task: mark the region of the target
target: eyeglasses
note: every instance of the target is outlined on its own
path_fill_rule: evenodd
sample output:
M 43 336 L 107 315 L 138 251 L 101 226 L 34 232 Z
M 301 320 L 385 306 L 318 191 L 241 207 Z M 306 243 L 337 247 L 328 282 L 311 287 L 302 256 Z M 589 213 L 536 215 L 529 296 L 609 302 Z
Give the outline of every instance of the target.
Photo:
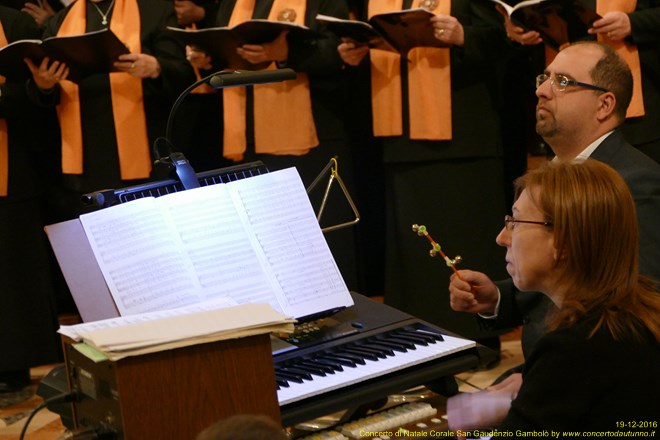
M 550 83 L 554 90 L 560 92 L 564 92 L 568 86 L 577 86 L 603 92 L 608 92 L 609 90 L 605 88 L 595 85 L 581 82 L 569 79 L 566 75 L 556 74 L 554 76 L 543 73 L 536 76 L 536 87 L 537 89 L 544 83 L 549 79 Z
M 504 223 L 506 231 L 512 231 L 516 223 L 536 224 L 550 227 L 554 226 L 552 222 L 532 221 L 514 219 L 511 215 L 506 215 L 504 218 Z

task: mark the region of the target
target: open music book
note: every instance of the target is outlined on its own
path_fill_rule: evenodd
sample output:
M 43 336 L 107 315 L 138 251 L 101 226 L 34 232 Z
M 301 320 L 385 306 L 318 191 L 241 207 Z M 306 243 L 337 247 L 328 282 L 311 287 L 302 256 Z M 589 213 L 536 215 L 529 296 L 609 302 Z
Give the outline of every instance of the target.
M 352 305 L 353 301 L 324 238 L 301 180 L 294 167 L 228 183 L 206 186 L 154 198 L 143 198 L 79 216 L 82 227 L 121 316 L 179 307 L 227 295 L 240 303 L 269 303 L 275 310 L 297 318 Z
M 537 31 L 542 36 L 544 43 L 558 51 L 565 44 L 579 40 L 588 36 L 587 30 L 592 26 L 593 22 L 601 18 L 593 9 L 586 7 L 578 0 L 527 0 L 511 6 L 501 0 L 489 0 L 500 6 L 500 11 L 504 11 L 515 23 L 526 29 Z
M 0 49 L 0 74 L 9 77 L 25 77 L 31 74 L 23 59 L 28 58 L 38 65 L 45 57 L 66 63 L 70 71 L 68 79 L 74 82 L 78 82 L 86 76 L 97 73 L 107 73 L 116 71 L 113 65 L 120 55 L 130 53 L 128 49 L 109 28 L 84 34 L 71 36 L 56 36 L 47 38 L 43 40 L 18 40 Z
M 372 48 L 396 52 L 404 55 L 411 49 L 417 47 L 448 47 L 447 44 L 435 38 L 433 26 L 430 20 L 434 14 L 422 8 L 418 8 L 375 15 L 367 22 L 352 20 L 346 20 L 320 14 L 316 16 L 316 20 L 323 25 L 331 32 L 342 38 L 347 38 L 359 45 L 368 45 Z
M 246 44 L 253 44 L 258 45 L 272 42 L 284 31 L 288 31 L 287 40 L 310 40 L 324 37 L 323 35 L 307 27 L 289 22 L 260 19 L 253 19 L 231 27 L 217 27 L 198 29 L 184 29 L 173 27 L 167 27 L 168 31 L 185 44 L 201 49 L 211 56 L 213 64 L 221 67 L 242 70 L 258 70 L 266 67 L 271 63 L 252 64 L 237 54 L 236 49 Z

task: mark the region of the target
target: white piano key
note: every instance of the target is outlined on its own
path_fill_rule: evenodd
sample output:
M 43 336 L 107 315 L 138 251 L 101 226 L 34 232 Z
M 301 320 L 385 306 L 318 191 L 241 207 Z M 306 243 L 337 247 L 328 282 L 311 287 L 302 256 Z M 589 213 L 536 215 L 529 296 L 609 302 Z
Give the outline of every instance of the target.
M 394 351 L 395 355 L 377 361 L 365 360 L 366 364 L 353 367 L 344 367 L 344 371 L 338 371 L 334 374 L 323 377 L 313 376 L 313 380 L 304 380 L 302 384 L 290 382 L 288 388 L 283 387 L 277 392 L 279 404 L 284 405 L 291 403 L 377 377 L 436 359 L 454 353 L 477 346 L 474 341 L 443 335 L 444 340 L 426 346 L 416 345 L 416 350 L 409 350 L 404 353 Z

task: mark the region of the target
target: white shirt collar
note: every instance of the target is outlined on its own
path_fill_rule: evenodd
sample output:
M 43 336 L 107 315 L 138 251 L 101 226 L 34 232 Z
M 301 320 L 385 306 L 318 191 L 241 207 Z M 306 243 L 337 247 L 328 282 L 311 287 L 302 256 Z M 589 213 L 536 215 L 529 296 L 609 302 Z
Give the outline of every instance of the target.
M 588 159 L 591 155 L 607 136 L 609 136 L 613 131 L 613 130 L 606 133 L 594 141 L 578 154 L 572 161 L 579 163 L 584 161 Z M 558 158 L 555 156 L 552 161 L 554 162 L 558 161 Z

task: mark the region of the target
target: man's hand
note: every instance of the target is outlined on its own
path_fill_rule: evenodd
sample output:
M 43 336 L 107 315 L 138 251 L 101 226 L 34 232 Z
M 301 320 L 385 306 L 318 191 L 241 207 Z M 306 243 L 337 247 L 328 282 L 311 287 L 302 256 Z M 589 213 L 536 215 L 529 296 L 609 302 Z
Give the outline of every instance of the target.
M 596 33 L 604 34 L 611 40 L 622 40 L 631 34 L 632 30 L 629 16 L 626 13 L 618 11 L 612 11 L 605 14 L 601 19 L 597 20 L 593 23 L 593 27 L 588 30 L 589 34 L 598 34 Z
M 119 61 L 115 62 L 114 65 L 119 71 L 126 72 L 133 76 L 141 79 L 148 78 L 156 78 L 160 75 L 161 69 L 159 62 L 154 56 L 146 54 L 134 54 L 124 54 L 119 56 Z
M 42 0 L 41 6 L 27 1 L 21 11 L 26 13 L 32 16 L 39 27 L 42 28 L 44 25 L 47 19 L 55 14 L 55 12 L 51 6 L 49 5 L 47 0 Z
M 174 0 L 174 7 L 177 18 L 178 25 L 186 26 L 204 19 L 205 15 L 205 11 L 204 8 L 196 4 L 190 0 Z
M 45 57 L 41 62 L 39 66 L 36 66 L 31 60 L 27 58 L 24 60 L 31 72 L 35 83 L 40 90 L 51 90 L 59 81 L 67 79 L 69 73 L 69 69 L 65 64 L 58 61 L 54 61 L 51 63 L 49 58 Z
M 279 36 L 274 40 L 272 42 L 259 45 L 251 45 L 247 44 L 237 48 L 237 53 L 244 59 L 253 64 L 258 64 L 266 62 L 285 62 L 288 58 L 288 45 L 287 38 L 288 30 L 286 30 L 281 32 Z
M 338 52 L 341 58 L 345 64 L 352 66 L 356 66 L 360 64 L 364 58 L 369 52 L 369 47 L 365 45 L 361 46 L 357 46 L 352 40 L 347 39 L 338 46 Z

